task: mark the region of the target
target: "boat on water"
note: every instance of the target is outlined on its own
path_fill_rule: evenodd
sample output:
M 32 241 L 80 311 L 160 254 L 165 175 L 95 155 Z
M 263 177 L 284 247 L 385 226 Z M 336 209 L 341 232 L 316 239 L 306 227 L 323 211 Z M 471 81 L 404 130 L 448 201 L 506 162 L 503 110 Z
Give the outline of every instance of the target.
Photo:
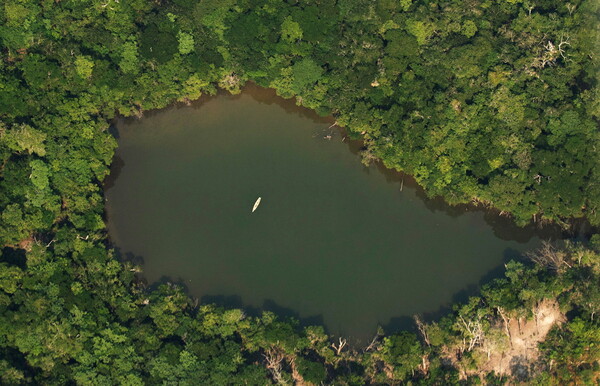
M 259 197 L 256 201 L 252 209 L 252 212 L 254 212 L 258 207 L 259 206 L 261 201 L 261 197 Z

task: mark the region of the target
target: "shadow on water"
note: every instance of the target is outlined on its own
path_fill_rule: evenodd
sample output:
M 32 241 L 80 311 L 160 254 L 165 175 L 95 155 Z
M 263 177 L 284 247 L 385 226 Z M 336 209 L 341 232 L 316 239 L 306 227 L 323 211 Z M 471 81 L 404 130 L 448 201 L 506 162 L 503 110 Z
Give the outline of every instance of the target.
M 279 318 L 283 320 L 292 320 L 298 322 L 300 327 L 315 326 L 320 326 L 330 335 L 322 314 L 301 317 L 300 313 L 291 308 L 283 306 L 271 299 L 266 299 L 260 307 L 252 306 L 245 304 L 240 295 L 205 295 L 198 298 L 199 303 L 204 305 L 211 304 L 229 309 L 241 309 L 248 315 L 252 317 L 259 317 L 266 311 L 272 312 Z M 454 294 L 449 303 L 441 306 L 436 310 L 418 314 L 424 322 L 438 321 L 452 312 L 452 306 L 466 303 L 470 297 L 479 295 L 482 287 L 495 279 L 503 277 L 505 270 L 505 264 L 511 261 L 527 261 L 526 255 L 512 248 L 506 248 L 503 253 L 503 263 L 483 275 L 477 284 L 472 284 L 467 286 Z M 418 333 L 414 320 L 414 315 L 400 315 L 389 319 L 386 323 L 380 324 L 386 335 L 397 333 L 403 331 Z M 163 276 L 149 284 L 141 272 L 135 276 L 139 283 L 143 283 L 150 292 L 156 290 L 162 285 L 166 284 L 178 286 L 192 299 L 198 299 L 191 294 L 185 279 Z M 144 258 L 129 252 L 124 252 L 119 248 L 111 245 L 115 252 L 116 257 L 123 262 L 130 262 L 143 268 Z M 366 347 L 371 340 L 350 336 L 346 336 L 348 343 L 356 348 Z M 375 336 L 378 328 L 374 328 L 371 335 Z
M 264 300 L 262 305 L 258 307 L 245 304 L 240 295 L 205 295 L 198 298 L 199 304 L 214 304 L 220 307 L 242 309 L 248 315 L 254 317 L 260 317 L 264 311 L 271 311 L 283 320 L 296 320 L 301 327 L 314 326 L 322 326 L 326 333 L 330 335 L 322 314 L 301 317 L 300 313 L 291 308 L 283 306 L 271 299 Z M 525 262 L 529 260 L 524 253 L 512 248 L 506 248 L 503 252 L 502 263 L 489 271 L 479 279 L 478 283 L 468 285 L 454 294 L 449 302 L 432 311 L 418 314 L 424 322 L 438 321 L 452 312 L 452 306 L 466 303 L 470 297 L 479 295 L 482 287 L 505 274 L 505 265 L 511 261 Z M 414 315 L 399 315 L 390 319 L 381 325 L 386 334 L 392 334 L 402 331 L 408 331 L 418 333 L 414 320 Z M 142 272 L 135 275 L 139 282 L 144 284 L 149 291 L 157 290 L 161 285 L 168 284 L 179 286 L 191 299 L 197 299 L 191 294 L 185 279 L 163 276 L 151 283 L 147 282 Z M 121 262 L 129 262 L 137 266 L 144 267 L 144 257 L 129 252 L 123 252 L 121 248 L 115 246 L 109 243 L 109 247 L 115 251 L 115 255 Z M 367 346 L 371 340 L 347 335 L 348 343 L 357 349 Z M 371 335 L 375 336 L 378 329 L 374 328 Z M 3 254 L 3 259 L 9 258 L 9 254 Z
M 425 191 L 416 181 L 413 177 L 407 174 L 385 167 L 381 161 L 376 161 L 374 165 L 379 173 L 385 176 L 387 183 L 398 185 L 400 193 L 405 189 L 412 189 L 428 210 L 433 213 L 440 212 L 453 218 L 459 217 L 467 213 L 482 213 L 484 221 L 493 231 L 496 237 L 505 241 L 516 241 L 520 243 L 525 243 L 536 237 L 546 240 L 555 240 L 569 238 L 584 237 L 592 233 L 592 229 L 584 219 L 574 219 L 569 222 L 570 227 L 566 230 L 557 224 L 544 224 L 531 222 L 524 226 L 518 226 L 510 216 L 503 215 L 496 209 L 482 205 L 470 204 L 462 204 L 452 205 L 446 202 L 443 197 L 429 197 Z M 354 154 L 359 154 L 362 141 L 349 141 L 348 146 Z
M 170 285 L 174 285 L 181 288 L 188 297 L 193 299 L 194 298 L 190 293 L 189 288 L 184 279 L 180 277 L 176 279 L 165 275 L 163 275 L 157 280 L 149 284 L 148 288 L 150 291 L 154 291 L 158 289 L 162 285 L 168 284 Z
M 122 249 L 116 246 L 109 241 L 108 246 L 110 248 L 114 251 L 115 256 L 119 261 L 123 262 L 127 262 L 137 266 L 143 267 L 145 263 L 143 256 L 136 255 L 131 252 L 123 252 Z
M 117 179 L 118 179 L 125 164 L 123 160 L 120 156 L 115 153 L 113 157 L 110 170 L 110 174 L 105 178 L 104 183 L 104 190 L 107 190 L 113 187 Z
M 496 279 L 503 277 L 505 272 L 505 265 L 511 261 L 517 261 L 524 262 L 528 258 L 521 252 L 511 248 L 506 248 L 503 252 L 503 259 L 502 264 L 494 268 L 481 277 L 477 284 L 470 284 L 454 294 L 448 304 L 444 304 L 434 311 L 419 314 L 420 318 L 425 322 L 429 322 L 438 321 L 452 312 L 453 305 L 466 304 L 470 297 L 479 295 L 483 286 L 492 282 Z M 417 333 L 417 329 L 414 320 L 414 315 L 405 315 L 391 318 L 388 323 L 382 326 L 386 334 L 392 334 L 404 330 Z
M 165 108 L 146 111 L 141 116 L 117 117 L 109 129 L 109 132 L 118 140 L 120 136 L 116 123 L 121 122 L 127 124 L 151 117 L 159 114 L 166 110 L 177 110 L 191 108 L 197 110 L 203 108 L 204 105 L 214 99 L 225 97 L 233 101 L 238 100 L 244 96 L 249 96 L 258 103 L 266 105 L 276 105 L 283 109 L 286 113 L 307 118 L 318 124 L 333 124 L 335 120 L 332 116 L 322 117 L 312 110 L 297 104 L 295 98 L 286 99 L 277 95 L 274 89 L 263 88 L 249 81 L 240 93 L 234 95 L 225 90 L 219 90 L 215 95 L 203 94 L 199 99 L 189 102 L 177 102 Z
M 245 304 L 240 295 L 205 295 L 200 298 L 200 304 L 214 304 L 221 307 L 230 308 L 238 308 L 243 310 L 248 316 L 259 317 L 266 311 L 272 312 L 282 319 L 292 319 L 298 321 L 299 325 L 303 327 L 317 325 L 324 327 L 324 320 L 322 315 L 314 315 L 306 317 L 301 317 L 299 313 L 292 309 L 280 305 L 271 299 L 265 299 L 261 307 L 256 307 Z
M 111 134 L 116 140 L 120 139 L 120 134 L 117 126 L 113 124 L 110 124 L 108 130 L 109 134 Z
M 277 95 L 274 89 L 269 89 L 260 87 L 252 83 L 248 83 L 244 88 L 243 93 L 251 96 L 253 99 L 261 104 L 272 105 L 276 105 L 286 111 L 286 113 L 311 119 L 314 123 L 323 124 L 333 124 L 336 120 L 331 116 L 321 117 L 315 111 L 302 106 L 298 105 L 295 98 L 286 99 Z
M 536 223 L 532 221 L 524 226 L 517 225 L 511 216 L 503 215 L 498 209 L 479 204 L 463 204 L 451 205 L 441 196 L 431 197 L 427 194 L 423 187 L 417 183 L 414 177 L 403 172 L 388 168 L 381 161 L 377 161 L 372 163 L 379 173 L 383 175 L 388 183 L 398 185 L 400 193 L 406 188 L 414 190 L 416 195 L 423 203 L 428 210 L 433 213 L 440 212 L 453 218 L 459 217 L 467 213 L 482 213 L 484 221 L 490 226 L 497 238 L 506 241 L 516 241 L 520 243 L 525 243 L 536 237 L 546 240 L 573 239 L 585 239 L 598 230 L 593 228 L 585 218 L 572 219 L 567 222 L 568 228 L 566 229 L 555 223 Z M 343 128 L 338 128 L 339 132 L 351 153 L 359 156 L 365 148 L 364 142 L 360 140 L 350 139 Z M 370 173 L 372 168 L 365 167 L 365 172 Z
M 205 295 L 199 298 L 199 304 L 214 304 L 221 307 L 242 309 L 248 315 L 254 317 L 260 317 L 264 311 L 272 312 L 282 319 L 291 319 L 295 320 L 303 327 L 316 325 L 321 326 L 326 329 L 322 315 L 313 315 L 306 317 L 301 317 L 299 313 L 291 308 L 285 307 L 270 299 L 266 299 L 260 307 L 256 307 L 245 304 L 240 295 Z M 152 283 L 148 283 L 142 273 L 136 274 L 137 281 L 144 284 L 150 292 L 156 290 L 162 285 L 167 284 L 175 285 L 181 288 L 190 298 L 196 299 L 191 293 L 185 279 L 181 278 L 175 278 L 164 275 Z M 123 252 L 121 248 L 115 246 L 109 242 L 109 248 L 112 248 L 117 259 L 122 262 L 128 262 L 140 267 L 144 267 L 144 260 L 143 256 L 136 255 L 130 252 Z

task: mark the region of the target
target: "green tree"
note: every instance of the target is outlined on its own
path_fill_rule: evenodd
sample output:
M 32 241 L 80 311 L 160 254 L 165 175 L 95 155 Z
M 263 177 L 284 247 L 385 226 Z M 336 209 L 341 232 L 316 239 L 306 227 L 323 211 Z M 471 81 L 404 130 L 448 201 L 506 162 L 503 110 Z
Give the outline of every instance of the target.
M 407 332 L 402 332 L 399 334 L 384 338 L 382 352 L 382 356 L 386 363 L 392 364 L 393 372 L 393 380 L 406 381 L 414 373 L 422 361 L 423 350 L 420 343 L 414 334 Z
M 304 59 L 294 64 L 292 68 L 293 78 L 293 88 L 295 92 L 300 92 L 306 87 L 312 85 L 320 79 L 323 72 L 322 68 L 318 65 L 311 59 Z
M 121 60 L 119 61 L 119 65 L 121 69 L 124 73 L 132 74 L 136 74 L 140 71 L 139 66 L 138 51 L 137 42 L 133 39 L 125 42 L 122 47 L 121 54 Z
M 296 41 L 302 39 L 303 35 L 303 32 L 299 24 L 293 20 L 289 15 L 284 20 L 281 26 L 281 33 L 282 39 L 286 41 L 291 43 Z
M 3 143 L 12 150 L 18 152 L 25 152 L 29 154 L 36 154 L 43 157 L 46 153 L 44 142 L 46 139 L 46 134 L 25 124 L 23 124 L 5 131 L 1 134 L 0 139 L 1 143 Z
M 190 34 L 185 32 L 180 31 L 177 36 L 177 37 L 179 44 L 178 48 L 180 54 L 185 55 L 190 53 L 194 51 L 194 46 L 195 44 L 193 35 Z
M 94 66 L 94 62 L 90 57 L 82 56 L 77 56 L 75 60 L 75 68 L 77 73 L 81 78 L 85 79 L 89 79 L 92 75 Z

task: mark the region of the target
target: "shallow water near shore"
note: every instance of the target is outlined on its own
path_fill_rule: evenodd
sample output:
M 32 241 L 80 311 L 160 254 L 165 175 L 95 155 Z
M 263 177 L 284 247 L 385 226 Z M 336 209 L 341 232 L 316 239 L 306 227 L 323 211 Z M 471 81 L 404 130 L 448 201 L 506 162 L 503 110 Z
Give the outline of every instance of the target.
M 516 227 L 511 222 L 492 213 L 467 207 L 451 208 L 439 200 L 428 200 L 410 178 L 375 165 L 364 167 L 357 152 L 360 144 L 346 139 L 328 120 L 275 95 L 273 91 L 248 85 L 239 96 L 224 94 L 199 100 L 190 106 L 176 106 L 148 114 L 140 120 L 128 119 L 116 122 L 119 146 L 106 185 L 106 210 L 111 240 L 123 258 L 142 263 L 143 276 L 150 284 L 164 279 L 184 284 L 191 295 L 207 301 L 292 314 L 307 322 L 323 323 L 330 333 L 347 335 L 360 342 L 367 342 L 381 324 L 391 331 L 412 315 L 434 313 L 500 271 L 503 263 L 540 244 L 540 232 Z M 254 214 L 252 207 L 258 197 L 263 199 Z M 554 232 L 546 232 L 543 237 L 555 236 Z

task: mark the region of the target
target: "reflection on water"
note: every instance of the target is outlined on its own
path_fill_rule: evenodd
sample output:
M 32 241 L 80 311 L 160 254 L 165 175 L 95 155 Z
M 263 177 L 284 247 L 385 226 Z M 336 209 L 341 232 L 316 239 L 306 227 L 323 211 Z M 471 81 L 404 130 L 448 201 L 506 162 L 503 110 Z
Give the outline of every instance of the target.
M 539 238 L 560 237 L 558 229 L 517 228 L 508 218 L 470 206 L 449 207 L 440 199 L 428 199 L 410 177 L 375 164 L 366 169 L 357 155 L 362 143 L 345 138 L 344 133 L 331 126 L 333 122 L 274 95 L 272 91 L 249 85 L 240 96 L 222 95 L 202 99 L 190 106 L 177 106 L 148 114 L 141 120 L 128 119 L 117 123 L 119 146 L 106 187 L 109 234 L 122 257 L 143 261 L 144 276 L 150 283 L 165 280 L 183 283 L 190 293 L 200 299 L 253 310 L 265 309 L 311 322 L 323 322 L 330 332 L 345 334 L 366 342 L 379 324 L 392 328 L 404 326 L 412 314 L 435 314 L 455 300 L 473 292 L 481 280 L 498 273 L 504 262 L 539 244 Z M 250 211 L 258 196 L 263 199 L 255 214 Z

